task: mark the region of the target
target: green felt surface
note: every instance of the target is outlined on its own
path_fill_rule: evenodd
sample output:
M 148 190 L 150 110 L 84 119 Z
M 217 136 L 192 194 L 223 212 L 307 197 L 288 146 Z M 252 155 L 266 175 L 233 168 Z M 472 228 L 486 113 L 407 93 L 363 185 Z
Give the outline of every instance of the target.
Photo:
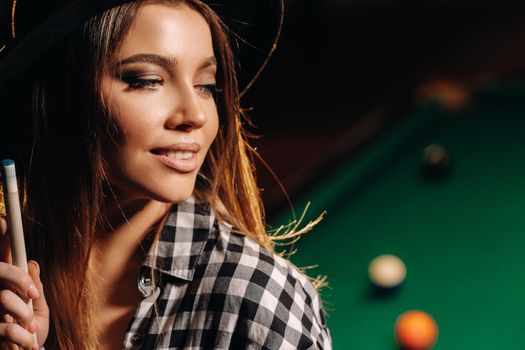
M 311 216 L 327 210 L 327 218 L 298 243 L 299 252 L 292 260 L 299 266 L 317 264 L 321 266 L 314 272 L 328 274 L 331 287 L 322 292 L 329 315 L 328 321 L 335 349 L 397 349 L 392 333 L 396 316 L 410 309 L 419 309 L 429 312 L 436 320 L 440 329 L 439 340 L 435 348 L 443 350 L 465 349 L 525 349 L 525 91 L 523 83 L 496 88 L 479 93 L 470 108 L 458 113 L 446 113 L 436 105 L 417 108 L 402 122 L 360 153 L 344 162 L 326 179 L 295 204 L 300 209 L 307 200 L 312 201 Z M 407 265 L 407 280 L 397 294 L 385 298 L 374 296 L 367 279 L 368 262 L 376 256 L 385 253 L 397 254 Z M 447 147 L 453 160 L 453 168 L 450 178 L 440 182 L 428 182 L 421 175 L 421 150 L 430 143 L 439 143 Z

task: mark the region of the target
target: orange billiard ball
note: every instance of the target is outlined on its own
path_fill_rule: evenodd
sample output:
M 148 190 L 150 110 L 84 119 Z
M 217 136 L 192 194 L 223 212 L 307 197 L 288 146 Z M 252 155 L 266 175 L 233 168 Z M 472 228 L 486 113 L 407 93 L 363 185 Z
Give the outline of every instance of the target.
M 438 327 L 436 322 L 428 313 L 417 310 L 411 310 L 400 315 L 395 322 L 395 336 L 399 344 L 403 349 L 410 350 L 430 350 L 435 344 L 438 337 Z

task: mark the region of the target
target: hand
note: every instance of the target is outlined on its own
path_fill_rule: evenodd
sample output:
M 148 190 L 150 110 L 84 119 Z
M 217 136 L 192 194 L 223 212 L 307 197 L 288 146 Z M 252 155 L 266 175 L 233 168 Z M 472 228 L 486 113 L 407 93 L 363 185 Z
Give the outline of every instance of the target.
M 0 217 L 0 334 L 0 350 L 18 349 L 18 345 L 25 350 L 38 350 L 44 343 L 48 335 L 49 327 L 49 309 L 45 299 L 43 287 L 39 275 L 40 271 L 39 266 L 35 261 L 28 262 L 28 273 L 11 264 L 9 240 L 7 233 L 7 224 L 4 217 Z M 26 303 L 30 298 L 33 303 L 33 312 Z M 38 344 L 35 343 L 34 333 L 37 333 Z

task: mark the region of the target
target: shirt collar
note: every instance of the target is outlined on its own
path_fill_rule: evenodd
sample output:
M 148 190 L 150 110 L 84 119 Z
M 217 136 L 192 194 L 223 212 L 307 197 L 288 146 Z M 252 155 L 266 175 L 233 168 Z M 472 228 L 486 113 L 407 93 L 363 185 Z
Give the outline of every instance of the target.
M 192 280 L 197 263 L 202 253 L 210 232 L 214 225 L 215 219 L 215 215 L 209 204 L 198 201 L 193 197 L 190 198 L 184 202 L 173 205 L 173 207 L 157 242 L 153 243 L 146 259 L 144 265 L 175 277 L 190 281 Z

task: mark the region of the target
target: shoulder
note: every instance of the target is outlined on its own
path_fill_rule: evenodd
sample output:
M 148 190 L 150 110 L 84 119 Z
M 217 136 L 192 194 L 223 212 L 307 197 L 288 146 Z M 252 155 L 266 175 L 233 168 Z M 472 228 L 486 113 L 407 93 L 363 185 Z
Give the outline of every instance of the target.
M 203 277 L 213 280 L 214 290 L 224 294 L 229 306 L 237 308 L 231 312 L 236 315 L 238 330 L 242 329 L 243 323 L 247 325 L 245 337 L 256 338 L 257 342 L 269 348 L 279 347 L 308 349 L 312 348 L 329 349 L 330 338 L 326 326 L 324 312 L 319 294 L 309 279 L 290 262 L 278 255 L 269 251 L 245 235 L 233 232 L 228 224 L 217 224 L 209 243 L 205 249 L 202 262 L 206 267 Z

